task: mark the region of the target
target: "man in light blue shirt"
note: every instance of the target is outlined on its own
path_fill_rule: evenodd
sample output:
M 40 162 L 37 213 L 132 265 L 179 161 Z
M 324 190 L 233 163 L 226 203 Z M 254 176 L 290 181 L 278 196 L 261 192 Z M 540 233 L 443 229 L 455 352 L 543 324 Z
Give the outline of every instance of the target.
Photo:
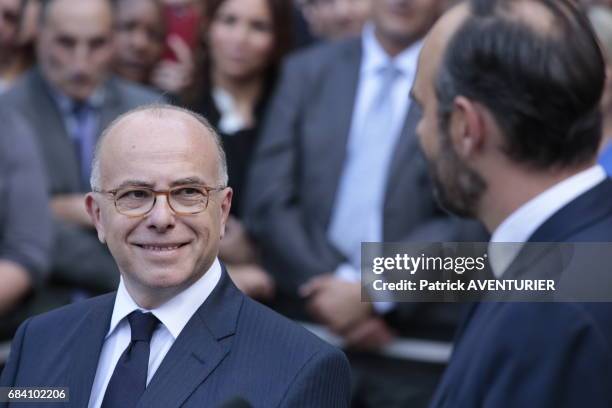
M 414 133 L 419 113 L 408 97 L 413 82 L 422 38 L 435 20 L 445 2 L 436 0 L 405 1 L 374 0 L 372 4 L 372 18 L 359 37 L 311 48 L 290 58 L 285 66 L 276 94 L 271 103 L 251 169 L 246 201 L 246 226 L 259 241 L 265 266 L 275 277 L 282 301 L 287 298 L 288 309 L 304 306 L 308 316 L 340 336 L 352 346 L 376 351 L 394 338 L 390 325 L 401 309 L 392 304 L 361 301 L 360 250 L 362 242 L 401 241 L 461 241 L 462 228 L 437 208 L 430 189 L 425 164 L 420 154 Z M 452 311 L 426 307 L 417 314 L 411 304 L 402 317 L 405 326 L 415 336 L 429 338 L 434 330 L 450 340 L 454 326 Z M 392 382 L 378 381 L 377 390 L 364 399 L 385 406 L 403 406 L 425 400 L 432 383 L 421 388 L 416 378 L 414 387 L 390 391 Z M 427 377 L 435 384 L 435 376 L 421 375 L 420 380 Z M 293 316 L 296 310 L 284 310 Z M 366 373 L 371 378 L 377 374 Z
M 608 76 L 607 76 L 601 103 L 601 107 L 603 115 L 603 138 L 600 151 L 599 162 L 606 171 L 608 176 L 612 176 L 612 77 L 612 7 L 601 5 L 590 7 L 588 12 L 588 16 L 599 39 L 606 62 Z

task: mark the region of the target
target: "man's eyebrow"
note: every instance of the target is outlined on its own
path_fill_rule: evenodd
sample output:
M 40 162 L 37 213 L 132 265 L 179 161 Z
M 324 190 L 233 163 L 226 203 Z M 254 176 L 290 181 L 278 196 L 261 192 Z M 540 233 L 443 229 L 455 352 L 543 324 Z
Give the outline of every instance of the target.
M 155 184 L 150 182 L 134 179 L 130 179 L 122 182 L 116 187 L 112 190 L 117 190 L 125 188 L 136 187 L 141 187 L 153 189 L 155 188 Z M 186 178 L 179 179 L 170 183 L 170 187 L 180 186 L 185 185 L 200 185 L 204 186 L 208 185 L 205 181 L 198 177 L 188 177 Z
M 171 187 L 183 185 L 208 185 L 205 181 L 198 177 L 186 177 L 188 178 L 184 178 L 173 181 L 170 185 Z
M 130 179 L 132 180 L 126 180 L 121 183 L 116 187 L 114 188 L 115 190 L 122 189 L 128 187 L 140 187 L 153 188 L 154 184 L 152 183 L 140 180 Z

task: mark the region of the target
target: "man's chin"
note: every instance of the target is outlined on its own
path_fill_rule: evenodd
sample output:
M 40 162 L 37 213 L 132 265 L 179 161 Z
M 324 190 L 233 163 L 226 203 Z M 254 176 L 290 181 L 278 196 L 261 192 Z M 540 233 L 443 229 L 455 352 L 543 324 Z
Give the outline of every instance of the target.
M 451 215 L 462 218 L 475 218 L 476 216 L 475 209 L 467 205 L 464 201 L 459 199 L 455 200 L 451 197 L 444 193 L 444 191 L 440 185 L 434 187 L 434 196 L 437 203 L 442 210 Z
M 65 94 L 71 98 L 77 101 L 85 101 L 91 97 L 95 91 L 96 87 L 97 86 L 89 85 L 83 85 L 67 87 L 64 91 Z

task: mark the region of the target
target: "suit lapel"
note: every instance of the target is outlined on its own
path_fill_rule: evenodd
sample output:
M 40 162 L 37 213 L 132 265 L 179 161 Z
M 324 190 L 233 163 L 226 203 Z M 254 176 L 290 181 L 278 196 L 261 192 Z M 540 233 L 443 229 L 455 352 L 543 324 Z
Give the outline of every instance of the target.
M 97 368 L 102 347 L 110 324 L 115 296 L 110 294 L 88 312 L 79 326 L 74 337 L 74 347 L 72 351 L 70 365 L 68 376 L 68 387 L 70 391 L 70 398 L 69 407 L 80 408 L 88 406 L 91 391 Z
M 346 159 L 347 145 L 351 129 L 353 114 L 359 81 L 362 51 L 361 46 L 361 38 L 352 40 L 343 51 L 342 57 L 330 72 L 327 79 L 326 100 L 330 102 L 325 109 L 329 124 L 329 131 L 320 132 L 323 139 L 318 142 L 335 154 L 322 155 L 322 159 L 327 156 L 330 160 L 329 164 L 321 165 L 327 175 L 328 183 L 321 183 L 319 187 L 327 190 L 320 196 L 325 197 L 335 197 Z M 327 219 L 330 218 L 334 199 L 328 200 Z
M 602 218 L 610 216 L 612 212 L 612 205 L 604 205 L 604 203 L 611 203 L 612 191 L 612 183 L 611 179 L 607 179 L 568 204 L 553 215 L 536 230 L 529 239 L 527 244 L 522 247 L 519 253 L 503 275 L 505 279 L 515 279 L 520 277 L 527 271 L 532 278 L 547 279 L 553 279 L 559 276 L 548 276 L 543 273 L 555 271 L 554 265 L 547 268 L 542 267 L 534 270 L 533 265 L 540 260 L 545 258 L 546 254 L 556 249 L 555 245 L 534 245 L 534 243 L 543 243 L 566 242 L 573 235 L 586 226 L 592 225 Z M 562 258 L 559 256 L 555 258 L 559 263 L 556 270 L 560 273 L 563 269 Z M 535 275 L 538 271 L 541 275 Z
M 397 141 L 391 161 L 389 165 L 388 180 L 392 180 L 402 176 L 401 172 L 406 170 L 406 161 L 410 159 L 414 154 L 418 152 L 417 144 L 416 127 L 420 118 L 420 112 L 414 103 L 410 103 L 410 106 L 400 134 Z M 387 183 L 387 196 L 389 195 L 393 186 L 398 184 L 396 183 Z
M 205 381 L 229 353 L 231 345 L 230 337 L 235 333 L 239 314 L 245 297 L 235 287 L 224 269 L 219 284 L 190 320 L 173 345 L 155 374 L 138 404 L 138 408 L 171 408 L 181 406 L 197 387 Z
M 453 343 L 456 347 L 463 335 L 467 327 L 471 321 L 477 310 L 481 302 L 471 302 L 464 311 L 459 321 L 459 324 L 455 333 Z
M 30 121 L 35 130 L 43 154 L 49 170 L 50 187 L 53 192 L 59 191 L 61 192 L 78 191 L 80 183 L 79 175 L 80 171 L 77 158 L 74 153 L 74 147 L 59 109 L 38 69 L 34 68 L 29 74 L 29 103 L 31 103 L 31 117 Z
M 229 350 L 222 347 L 214 337 L 200 316 L 195 315 L 179 336 L 166 356 L 150 383 L 137 406 L 143 408 L 163 407 L 168 408 L 180 406 L 185 400 L 210 374 L 225 357 Z
M 100 112 L 98 127 L 99 131 L 98 137 L 105 128 L 119 115 L 123 112 L 121 104 L 121 99 L 118 94 L 119 93 L 118 86 L 115 78 L 109 78 L 106 83 L 104 102 Z
M 31 98 L 29 99 L 33 106 L 32 113 L 36 115 L 38 119 L 38 123 L 44 124 L 42 131 L 42 136 L 43 134 L 46 138 L 50 128 L 56 131 L 54 133 L 62 135 L 63 139 L 69 140 L 70 138 L 61 114 L 49 88 L 38 68 L 34 68 L 30 73 L 30 90 Z
M 576 233 L 587 226 L 595 224 L 599 219 L 612 215 L 612 180 L 607 178 L 591 189 L 574 200 L 557 212 L 538 228 L 530 238 L 528 242 L 559 242 L 566 241 L 571 235 Z

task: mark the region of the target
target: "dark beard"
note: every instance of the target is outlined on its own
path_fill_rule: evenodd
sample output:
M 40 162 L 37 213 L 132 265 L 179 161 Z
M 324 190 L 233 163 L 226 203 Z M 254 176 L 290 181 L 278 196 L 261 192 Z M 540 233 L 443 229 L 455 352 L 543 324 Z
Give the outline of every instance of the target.
M 487 187 L 486 181 L 478 173 L 467 166 L 458 156 L 450 143 L 450 136 L 445 132 L 441 136 L 440 154 L 436 161 L 426 157 L 428 164 L 430 177 L 433 185 L 433 193 L 439 205 L 446 211 L 459 217 L 472 218 L 477 218 L 477 210 L 479 202 Z

